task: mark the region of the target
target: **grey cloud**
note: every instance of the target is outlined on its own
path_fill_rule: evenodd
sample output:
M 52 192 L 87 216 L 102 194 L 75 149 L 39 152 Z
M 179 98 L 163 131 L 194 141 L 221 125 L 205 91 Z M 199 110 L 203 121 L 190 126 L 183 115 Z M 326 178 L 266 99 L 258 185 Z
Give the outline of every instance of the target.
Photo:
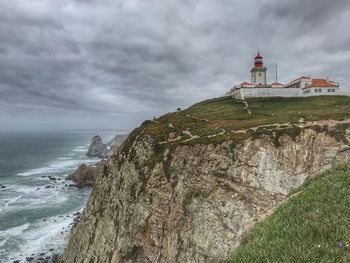
M 82 127 L 103 123 L 109 128 L 117 128 L 121 125 L 135 126 L 142 120 L 174 109 L 179 106 L 185 107 L 199 100 L 221 95 L 233 85 L 244 80 L 248 80 L 253 57 L 259 48 L 263 52 L 272 82 L 274 64 L 279 63 L 280 81 L 288 81 L 300 74 L 308 74 L 346 79 L 348 74 L 343 68 L 350 57 L 349 50 L 350 34 L 346 28 L 350 10 L 348 1 L 309 0 L 305 1 L 254 0 L 242 1 L 194 1 L 154 1 L 73 0 L 51 1 L 47 0 L 26 2 L 19 0 L 8 1 L 0 0 L 0 97 L 1 119 L 12 123 L 9 127 L 16 127 L 16 121 L 10 118 L 15 115 L 21 128 L 20 120 L 35 119 L 36 124 L 45 126 L 52 115 L 57 119 L 57 126 L 74 127 L 83 119 Z

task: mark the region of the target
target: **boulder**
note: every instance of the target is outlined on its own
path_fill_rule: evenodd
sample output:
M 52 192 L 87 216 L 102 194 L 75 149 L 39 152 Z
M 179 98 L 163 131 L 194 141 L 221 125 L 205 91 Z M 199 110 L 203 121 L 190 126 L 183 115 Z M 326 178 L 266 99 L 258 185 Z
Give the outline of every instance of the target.
M 105 162 L 102 161 L 94 166 L 88 166 L 85 164 L 80 165 L 78 169 L 72 174 L 70 174 L 67 178 L 66 176 L 66 180 L 70 180 L 76 183 L 76 186 L 81 187 L 89 186 L 93 186 L 95 182 L 97 177 L 102 171 Z
M 104 144 L 103 143 L 101 138 L 98 134 L 91 139 L 89 148 L 87 154 L 89 156 L 102 157 L 102 158 L 106 157 L 106 155 L 108 151 L 107 146 Z

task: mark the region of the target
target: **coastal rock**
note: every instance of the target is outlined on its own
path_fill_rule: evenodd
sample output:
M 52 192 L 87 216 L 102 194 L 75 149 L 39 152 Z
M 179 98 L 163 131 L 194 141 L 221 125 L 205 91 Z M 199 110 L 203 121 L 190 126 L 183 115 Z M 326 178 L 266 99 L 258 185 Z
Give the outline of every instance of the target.
M 93 166 L 88 166 L 85 164 L 80 165 L 78 169 L 73 173 L 67 177 L 66 176 L 66 180 L 70 180 L 76 183 L 76 186 L 81 187 L 89 186 L 93 186 L 99 174 L 101 174 L 103 168 L 105 163 L 106 162 L 102 161 Z
M 126 134 L 119 134 L 117 135 L 110 141 L 106 144 L 106 146 L 112 148 L 110 147 L 119 146 L 124 142 L 128 135 Z
M 343 151 L 344 142 L 339 141 L 327 133 L 305 128 L 295 139 L 285 134 L 276 139 L 263 134 L 239 143 L 230 140 L 214 144 L 178 145 L 170 149 L 166 145 L 162 148 L 149 136 L 145 134 L 138 136 L 132 141 L 128 141 L 116 153 L 109 158 L 104 170 L 97 180 L 85 209 L 78 224 L 72 231 L 66 251 L 60 261 L 65 263 L 102 262 L 124 263 L 139 262 L 185 262 L 225 262 L 241 241 L 243 233 L 257 221 L 269 213 L 286 199 L 288 193 L 297 188 L 308 178 L 321 172 L 337 163 L 350 160 L 350 151 Z
M 101 137 L 98 134 L 91 139 L 89 147 L 87 154 L 89 156 L 99 157 L 103 158 L 107 156 L 106 155 L 108 151 L 107 146 L 103 144 Z
M 116 152 L 121 144 L 125 141 L 128 135 L 127 134 L 123 134 L 121 135 L 117 135 L 109 142 L 106 145 L 108 148 L 109 149 L 107 155 L 110 156 Z

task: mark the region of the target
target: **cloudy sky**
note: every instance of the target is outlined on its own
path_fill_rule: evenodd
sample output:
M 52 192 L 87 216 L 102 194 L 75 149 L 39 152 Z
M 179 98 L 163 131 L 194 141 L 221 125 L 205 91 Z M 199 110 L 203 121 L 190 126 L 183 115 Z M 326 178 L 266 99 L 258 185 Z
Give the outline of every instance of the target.
M 269 82 L 274 81 L 274 65 L 278 63 L 280 82 L 287 82 L 300 75 L 328 77 L 343 84 L 350 82 L 349 62 L 350 58 L 350 0 L 236 0 L 167 0 L 58 0 L 0 0 L 0 130 L 101 128 L 128 129 L 135 127 L 143 120 L 174 110 L 178 107 L 186 107 L 197 101 L 221 95 L 232 86 L 250 78 L 249 73 L 256 51 L 260 50 L 269 69 Z

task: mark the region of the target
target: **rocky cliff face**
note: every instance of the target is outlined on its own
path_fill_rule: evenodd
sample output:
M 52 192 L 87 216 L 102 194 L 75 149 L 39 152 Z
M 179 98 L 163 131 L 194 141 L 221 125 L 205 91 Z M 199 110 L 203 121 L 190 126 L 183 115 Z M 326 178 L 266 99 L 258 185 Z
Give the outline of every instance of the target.
M 230 140 L 214 144 L 201 144 L 169 146 L 156 144 L 153 138 L 145 134 L 139 134 L 136 138 L 127 140 L 117 153 L 109 158 L 102 176 L 98 178 L 80 222 L 73 230 L 63 259 L 64 263 L 93 262 L 224 262 L 238 245 L 245 230 L 287 198 L 288 193 L 299 186 L 308 178 L 332 166 L 336 163 L 350 160 L 350 151 L 345 139 L 350 139 L 349 130 L 344 134 L 345 142 L 332 133 L 305 128 L 294 138 L 284 134 L 276 138 L 263 134 L 239 143 Z

